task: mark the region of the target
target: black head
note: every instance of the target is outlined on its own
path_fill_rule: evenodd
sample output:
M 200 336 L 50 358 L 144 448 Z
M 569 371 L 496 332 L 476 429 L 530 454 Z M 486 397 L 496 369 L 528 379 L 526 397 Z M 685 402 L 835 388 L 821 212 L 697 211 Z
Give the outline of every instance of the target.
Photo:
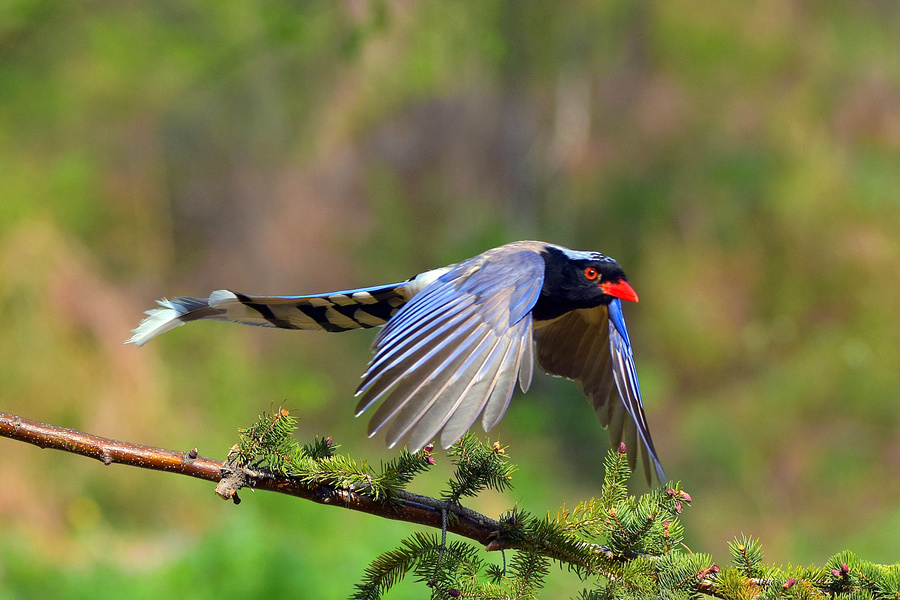
M 534 320 L 546 320 L 558 317 L 572 310 L 607 305 L 615 298 L 631 301 L 637 301 L 638 297 L 626 280 L 623 270 L 615 260 L 602 254 L 594 252 L 579 252 L 548 244 L 542 253 L 545 263 L 545 272 L 542 292 L 533 310 Z

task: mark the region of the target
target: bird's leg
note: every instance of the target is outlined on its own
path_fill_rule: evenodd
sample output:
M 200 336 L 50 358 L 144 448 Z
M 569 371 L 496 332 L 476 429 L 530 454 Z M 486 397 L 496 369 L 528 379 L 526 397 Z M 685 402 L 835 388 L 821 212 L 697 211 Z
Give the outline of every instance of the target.
M 428 587 L 434 587 L 437 583 L 439 570 L 446 547 L 446 541 L 448 522 L 448 512 L 446 506 L 442 506 L 441 511 L 441 519 L 442 529 L 441 544 L 432 579 Z

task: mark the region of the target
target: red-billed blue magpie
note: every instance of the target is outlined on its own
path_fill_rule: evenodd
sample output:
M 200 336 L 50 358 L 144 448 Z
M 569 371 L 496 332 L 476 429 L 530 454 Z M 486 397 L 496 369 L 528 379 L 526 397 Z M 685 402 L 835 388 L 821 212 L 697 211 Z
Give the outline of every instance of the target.
M 620 302 L 639 300 L 618 262 L 598 252 L 581 252 L 538 241 L 521 241 L 494 248 L 463 262 L 423 273 L 401 283 L 305 296 L 251 296 L 226 290 L 215 291 L 207 298 L 180 297 L 159 301 L 160 308 L 150 310 L 127 342 L 140 346 L 157 335 L 194 320 L 213 319 L 288 329 L 321 329 L 332 333 L 384 325 L 373 343 L 374 355 L 358 388 L 357 416 L 381 399 L 367 429 L 370 437 L 386 426 L 386 439 L 391 448 L 406 436 L 412 452 L 419 450 L 438 434 L 445 449 L 458 440 L 480 415 L 485 432 L 493 428 L 505 413 L 517 380 L 525 392 L 532 381 L 534 357 L 545 372 L 575 380 L 592 403 L 601 424 L 609 427 L 611 442 L 617 445 L 624 440 L 630 450 L 633 465 L 639 448 L 648 481 L 654 472 L 661 483 L 666 481 L 645 417 L 631 347 Z

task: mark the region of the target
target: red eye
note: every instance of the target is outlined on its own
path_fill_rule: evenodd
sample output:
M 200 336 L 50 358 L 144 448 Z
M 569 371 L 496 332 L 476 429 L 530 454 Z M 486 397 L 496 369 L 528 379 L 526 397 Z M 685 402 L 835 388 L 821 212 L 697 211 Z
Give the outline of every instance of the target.
M 595 268 L 591 267 L 587 267 L 584 271 L 584 275 L 587 279 L 592 280 L 596 279 L 598 276 L 598 272 Z

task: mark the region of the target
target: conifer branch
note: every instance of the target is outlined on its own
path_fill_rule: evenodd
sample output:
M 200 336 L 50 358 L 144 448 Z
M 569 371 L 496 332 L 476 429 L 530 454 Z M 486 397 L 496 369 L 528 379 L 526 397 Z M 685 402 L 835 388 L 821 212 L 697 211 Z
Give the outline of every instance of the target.
M 0 412 L 0 436 L 29 443 L 44 449 L 54 449 L 81 455 L 98 460 L 106 465 L 117 463 L 141 468 L 178 473 L 209 481 L 218 481 L 222 478 L 221 471 L 223 463 L 200 456 L 195 448 L 187 452 L 173 451 L 109 439 L 89 434 L 72 429 L 63 428 Z
M 0 412 L 0 436 L 32 444 L 41 448 L 60 450 L 96 459 L 107 465 L 118 464 L 153 470 L 171 472 L 218 483 L 217 492 L 223 498 L 239 502 L 238 490 L 243 487 L 286 494 L 322 504 L 337 506 L 386 518 L 427 526 L 440 530 L 442 526 L 441 510 L 446 510 L 455 517 L 448 525 L 449 532 L 485 545 L 495 541 L 500 522 L 454 503 L 399 490 L 388 500 L 378 500 L 360 491 L 341 489 L 329 484 L 302 481 L 295 478 L 280 476 L 264 470 L 245 467 L 200 456 L 196 449 L 184 452 L 163 449 L 106 438 L 71 429 L 55 426 Z
M 702 595 L 726 599 L 737 598 L 900 598 L 900 565 L 878 565 L 860 559 L 847 550 L 834 556 L 822 567 L 774 568 L 764 565 L 760 541 L 742 535 L 729 544 L 734 564 L 719 568 L 708 555 L 681 550 L 683 530 L 678 517 L 691 497 L 676 484 L 636 497 L 626 493 L 630 473 L 623 446 L 608 453 L 601 497 L 579 503 L 574 510 L 560 509 L 554 517 L 536 518 L 516 507 L 498 521 L 459 505 L 459 500 L 490 488 L 502 491 L 510 486 L 513 469 L 500 445 L 483 444 L 468 433 L 452 451 L 456 471 L 442 500 L 412 493 L 404 487 L 434 462 L 430 447 L 415 455 L 405 451 L 376 471 L 365 463 L 338 454 L 331 438 L 318 438 L 303 446 L 292 439 L 297 422 L 285 411 L 277 411 L 244 430 L 225 462 L 202 457 L 196 449 L 179 452 L 118 441 L 0 413 L 0 436 L 94 458 L 108 465 L 115 463 L 177 473 L 217 483 L 216 493 L 239 503 L 238 491 L 244 487 L 266 490 L 442 530 L 442 536 L 414 533 L 394 549 L 373 560 L 353 598 L 379 598 L 409 572 L 428 585 L 433 598 L 473 597 L 487 599 L 536 598 L 553 561 L 567 567 L 597 587 L 580 593 L 583 600 L 650 596 L 675 598 Z M 512 559 L 501 568 L 485 561 L 477 548 L 461 540 L 446 541 L 447 531 L 485 546 L 484 550 L 513 550 Z

